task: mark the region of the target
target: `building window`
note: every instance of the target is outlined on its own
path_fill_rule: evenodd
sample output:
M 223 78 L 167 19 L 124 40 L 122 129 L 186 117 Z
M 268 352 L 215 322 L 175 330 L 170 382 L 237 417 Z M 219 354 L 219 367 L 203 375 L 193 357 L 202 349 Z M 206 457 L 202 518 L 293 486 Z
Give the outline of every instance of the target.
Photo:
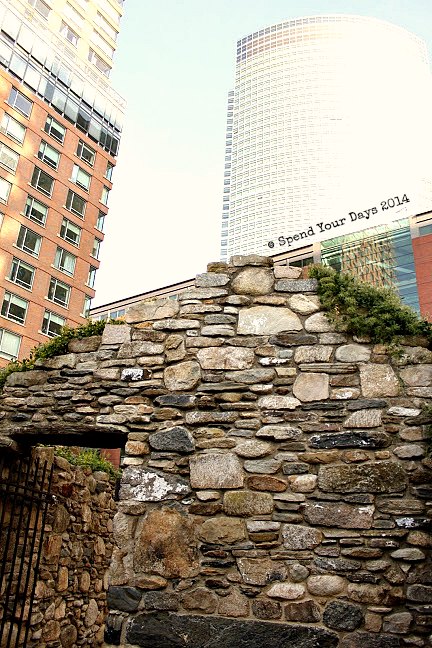
M 73 182 L 88 192 L 90 185 L 91 175 L 89 174 L 80 167 L 75 164 L 73 166 L 71 180 Z
M 89 272 L 86 284 L 91 288 L 93 288 L 95 283 L 97 268 L 93 266 L 90 265 L 89 270 Z
M 76 214 L 82 218 L 84 218 L 85 211 L 86 205 L 86 201 L 80 196 L 71 190 L 69 188 L 66 203 L 66 208 L 72 212 Z
M 0 202 L 7 203 L 10 193 L 12 185 L 7 181 L 3 178 L 0 177 Z
M 79 157 L 88 164 L 92 167 L 94 166 L 96 152 L 84 142 L 80 139 L 77 150 L 77 156 Z
M 17 88 L 12 87 L 7 103 L 18 111 L 26 117 L 29 118 L 30 116 L 33 104 L 27 97 L 16 89 Z
M 111 66 L 102 59 L 93 49 L 89 48 L 88 58 L 89 62 L 93 64 L 103 74 L 108 77 L 111 70 Z
M 432 233 L 432 223 L 430 224 L 429 224 L 422 226 L 419 227 L 419 236 L 424 236 L 429 234 Z
M 42 326 L 42 333 L 43 333 L 50 337 L 54 337 L 60 334 L 61 330 L 65 323 L 65 318 L 62 317 L 50 311 L 46 310 L 44 316 Z
M 100 239 L 96 238 L 95 237 L 92 250 L 91 255 L 92 256 L 97 259 L 99 258 L 101 244 L 102 242 Z
M 107 164 L 105 175 L 104 177 L 110 181 L 110 182 L 112 181 L 112 177 L 114 166 L 111 162 L 108 161 Z
M 31 181 L 31 185 L 38 190 L 47 195 L 51 196 L 54 184 L 54 179 L 49 175 L 45 172 L 37 167 L 35 167 L 33 173 Z
M 56 120 L 50 115 L 48 115 L 44 127 L 44 131 L 55 139 L 61 143 L 63 143 L 65 138 L 66 128 Z
M 108 205 L 109 192 L 110 192 L 109 188 L 105 186 L 103 186 L 101 198 L 101 202 L 106 206 Z
M 8 331 L 4 329 L 0 329 L 0 356 L 8 360 L 15 360 L 18 356 L 21 339 L 21 336 L 15 334 Z
M 76 260 L 76 256 L 71 253 L 60 247 L 57 247 L 54 263 L 54 267 L 71 276 L 74 274 Z
M 70 296 L 71 290 L 70 286 L 53 277 L 51 277 L 48 294 L 48 299 L 66 308 L 68 307 Z
M 35 222 L 41 225 L 45 224 L 48 212 L 48 207 L 39 201 L 32 197 L 33 196 L 28 195 L 25 207 L 24 213 L 26 217 Z
M 42 237 L 35 232 L 26 227 L 21 225 L 16 244 L 18 248 L 22 249 L 24 251 L 33 256 L 38 257 L 40 249 Z
M 23 143 L 25 135 L 26 129 L 23 125 L 7 113 L 4 113 L 0 126 L 0 131 L 21 144 Z
M 46 3 L 41 0 L 28 0 L 28 4 L 35 8 L 36 11 L 46 19 L 47 19 L 50 12 L 50 8 L 49 7 Z
M 19 154 L 14 151 L 3 143 L 0 141 L 0 165 L 5 168 L 9 171 L 15 173 L 18 164 L 19 158 Z
M 63 21 L 62 20 L 60 31 L 61 36 L 62 36 L 67 40 L 75 47 L 77 47 L 78 42 L 79 38 L 76 32 L 69 27 L 68 24 Z
M 93 43 L 97 46 L 105 53 L 108 58 L 112 59 L 114 54 L 114 49 L 108 43 L 98 32 L 94 30 L 91 39 Z
M 38 154 L 38 158 L 53 168 L 57 169 L 59 163 L 60 157 L 60 153 L 46 142 L 42 139 L 39 149 Z
M 16 284 L 28 289 L 32 288 L 33 281 L 35 273 L 35 268 L 20 259 L 14 257 L 12 263 L 9 279 Z
M 28 305 L 28 301 L 20 297 L 9 292 L 5 292 L 5 293 L 1 309 L 1 315 L 6 318 L 19 323 L 23 324 L 25 321 Z
M 104 17 L 100 12 L 97 12 L 95 22 L 112 40 L 116 41 L 117 37 L 117 32 Z
M 106 215 L 105 213 L 100 210 L 99 211 L 97 221 L 95 227 L 102 232 L 104 228 L 104 223 Z
M 81 233 L 81 228 L 66 218 L 63 219 L 60 231 L 60 236 L 65 240 L 75 246 L 79 246 Z
M 88 318 L 90 313 L 91 303 L 91 297 L 87 295 L 84 296 L 84 301 L 82 315 L 86 318 Z

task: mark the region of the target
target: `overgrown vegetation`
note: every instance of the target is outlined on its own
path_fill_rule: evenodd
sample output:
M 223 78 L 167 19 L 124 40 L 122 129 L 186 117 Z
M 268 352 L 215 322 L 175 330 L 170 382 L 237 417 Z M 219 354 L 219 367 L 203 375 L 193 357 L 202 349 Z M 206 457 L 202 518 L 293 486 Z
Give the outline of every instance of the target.
M 117 479 L 121 476 L 121 471 L 115 468 L 111 462 L 100 454 L 99 450 L 90 448 L 76 449 L 75 450 L 68 447 L 60 446 L 55 448 L 55 455 L 66 459 L 70 464 L 90 468 L 94 471 L 102 471 Z
M 394 346 L 400 343 L 401 339 L 408 336 L 421 336 L 427 338 L 430 348 L 432 344 L 432 325 L 418 316 L 410 307 L 403 304 L 398 295 L 389 289 L 372 287 L 372 285 L 360 282 L 351 275 L 340 273 L 331 268 L 319 265 L 310 266 L 309 277 L 318 279 L 318 292 L 323 308 L 327 311 L 329 318 L 335 325 L 337 329 L 359 337 L 367 337 L 374 343 L 381 343 Z
M 73 339 L 79 339 L 102 334 L 107 321 L 89 321 L 89 322 L 74 328 L 67 326 L 62 327 L 59 335 L 40 345 L 31 350 L 30 357 L 19 361 L 12 361 L 4 368 L 0 370 L 0 389 L 2 389 L 8 376 L 12 373 L 26 371 L 33 369 L 37 360 L 50 358 L 67 353 L 69 342 Z M 123 324 L 124 322 L 117 320 L 111 320 L 110 323 Z

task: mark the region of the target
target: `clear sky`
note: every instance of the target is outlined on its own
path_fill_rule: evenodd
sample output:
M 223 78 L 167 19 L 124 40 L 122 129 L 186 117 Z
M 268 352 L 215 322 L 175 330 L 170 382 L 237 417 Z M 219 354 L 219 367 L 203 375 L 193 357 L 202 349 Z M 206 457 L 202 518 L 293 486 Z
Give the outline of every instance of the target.
M 95 306 L 190 278 L 206 270 L 207 263 L 219 259 L 227 93 L 234 85 L 236 43 L 238 39 L 266 26 L 289 19 L 319 14 L 340 13 L 376 17 L 404 27 L 426 41 L 431 57 L 432 43 L 432 0 L 126 0 L 112 76 L 113 87 L 126 99 L 128 105 L 110 202 L 101 254 L 101 267 L 97 274 Z M 402 88 L 395 88 L 395 101 Z

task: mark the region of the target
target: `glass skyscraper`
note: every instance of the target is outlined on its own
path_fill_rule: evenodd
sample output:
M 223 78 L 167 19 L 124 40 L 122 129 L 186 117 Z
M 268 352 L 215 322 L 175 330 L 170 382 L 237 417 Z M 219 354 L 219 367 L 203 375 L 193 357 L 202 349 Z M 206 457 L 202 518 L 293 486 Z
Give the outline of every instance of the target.
M 345 235 L 354 230 L 390 222 L 430 209 L 432 202 L 432 189 L 428 158 L 431 144 L 432 82 L 425 44 L 416 36 L 397 26 L 372 18 L 344 15 L 303 18 L 273 25 L 243 38 L 237 43 L 235 88 L 228 94 L 228 105 L 221 245 L 222 260 L 239 253 L 273 254 L 286 251 L 273 243 L 280 237 L 290 236 L 312 225 L 316 241 L 330 237 L 326 231 L 322 236 L 318 224 L 346 216 L 344 227 L 330 233 Z M 347 214 L 368 209 L 377 204 L 379 213 L 375 219 L 352 224 Z M 410 202 L 384 213 L 378 205 L 389 197 L 406 194 Z

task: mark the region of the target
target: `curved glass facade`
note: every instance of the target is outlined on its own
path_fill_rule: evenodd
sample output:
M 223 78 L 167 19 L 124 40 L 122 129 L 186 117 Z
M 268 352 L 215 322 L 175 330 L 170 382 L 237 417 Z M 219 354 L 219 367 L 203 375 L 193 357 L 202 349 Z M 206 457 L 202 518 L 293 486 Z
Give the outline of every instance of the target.
M 334 15 L 312 17 L 280 23 L 251 34 L 238 42 L 235 87 L 229 95 L 225 162 L 221 249 L 223 260 L 237 253 L 273 254 L 267 242 L 323 220 L 371 207 L 370 200 L 384 200 L 389 196 L 407 192 L 416 200 L 416 213 L 432 204 L 432 187 L 425 178 L 429 172 L 428 149 L 432 142 L 431 131 L 432 85 L 425 44 L 420 39 L 403 29 L 379 20 L 357 16 Z M 389 215 L 391 221 L 410 214 L 406 208 L 402 213 Z

